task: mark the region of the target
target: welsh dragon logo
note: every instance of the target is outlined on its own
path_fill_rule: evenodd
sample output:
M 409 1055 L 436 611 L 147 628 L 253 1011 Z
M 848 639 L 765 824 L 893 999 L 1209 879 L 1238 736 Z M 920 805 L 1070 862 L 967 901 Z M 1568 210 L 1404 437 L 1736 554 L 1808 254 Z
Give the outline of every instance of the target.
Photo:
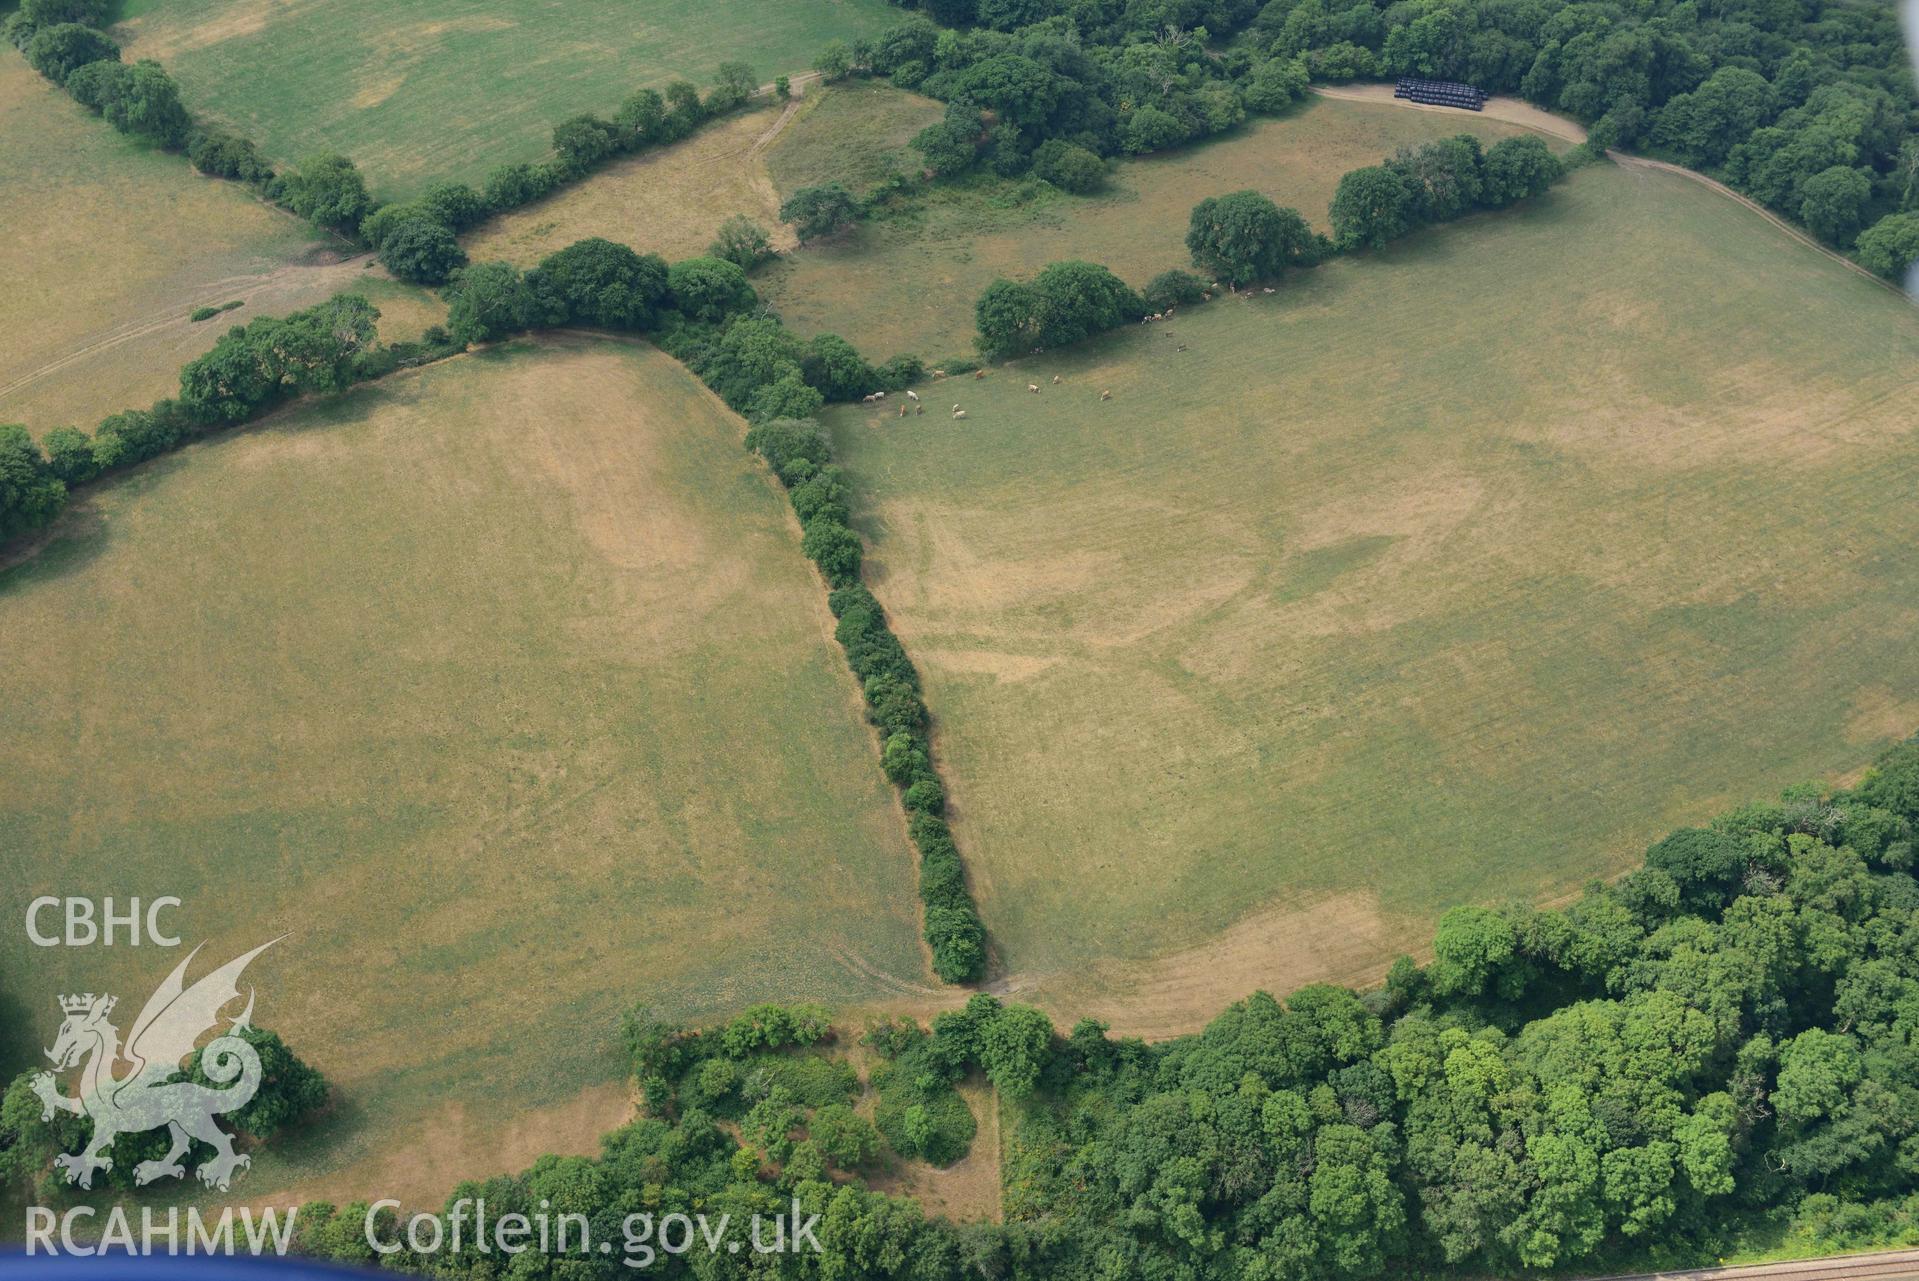
M 80 1151 L 55 1157 L 68 1182 L 90 1190 L 94 1171 L 113 1169 L 107 1153 L 118 1135 L 168 1127 L 173 1146 L 162 1160 L 141 1162 L 134 1170 L 136 1184 L 185 1175 L 182 1159 L 194 1138 L 214 1147 L 216 1155 L 197 1167 L 198 1179 L 214 1189 L 227 1190 L 236 1172 L 250 1165 L 250 1157 L 234 1152 L 231 1137 L 214 1123 L 214 1116 L 243 1108 L 256 1094 L 263 1071 L 255 1048 L 237 1033 L 248 1028 L 254 1000 L 249 988 L 247 1008 L 203 1048 L 201 1066 L 207 1078 L 225 1089 L 173 1080 L 201 1034 L 218 1023 L 222 1009 L 239 997 L 239 975 L 273 940 L 186 986 L 183 978 L 199 947 L 178 965 L 148 1000 L 131 1027 L 123 1050 L 117 1027 L 107 1020 L 117 1002 L 115 996 L 87 994 L 59 998 L 65 1019 L 48 1057 L 60 1072 L 84 1063 L 77 1097 L 58 1094 L 53 1071 L 36 1075 L 32 1086 L 44 1104 L 42 1120 L 51 1120 L 56 1109 L 92 1119 L 94 1133 Z M 124 1075 L 116 1075 L 115 1066 L 123 1060 L 132 1066 Z

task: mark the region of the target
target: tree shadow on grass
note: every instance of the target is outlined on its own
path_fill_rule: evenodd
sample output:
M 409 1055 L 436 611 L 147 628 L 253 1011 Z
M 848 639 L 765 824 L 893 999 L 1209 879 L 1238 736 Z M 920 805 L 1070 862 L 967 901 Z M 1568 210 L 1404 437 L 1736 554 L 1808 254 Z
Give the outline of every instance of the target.
M 69 506 L 48 529 L 0 558 L 0 600 L 41 582 L 81 571 L 106 550 L 112 536 L 111 523 L 90 495 Z

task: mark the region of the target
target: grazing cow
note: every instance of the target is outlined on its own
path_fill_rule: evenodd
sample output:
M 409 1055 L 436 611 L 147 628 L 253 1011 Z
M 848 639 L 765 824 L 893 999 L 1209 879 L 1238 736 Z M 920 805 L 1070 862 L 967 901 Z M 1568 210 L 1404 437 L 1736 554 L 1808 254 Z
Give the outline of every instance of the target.
M 984 369 L 979 369 L 974 372 L 974 379 L 977 380 L 984 379 L 987 375 L 987 371 Z
M 903 418 L 907 416 L 907 406 L 903 401 L 899 406 L 899 417 Z
M 935 379 L 942 379 L 947 376 L 945 369 L 935 369 L 931 371 L 931 376 Z
M 907 390 L 905 394 L 911 400 L 915 402 L 919 400 L 917 393 L 911 390 Z
M 1099 398 L 1102 402 L 1110 400 L 1112 394 L 1109 388 L 1101 391 Z
M 968 416 L 965 410 L 956 408 L 952 416 L 955 419 L 964 419 Z
M 1201 297 L 1201 301 L 1210 301 L 1212 297 L 1211 292 L 1202 292 Z
M 1056 374 L 1053 377 L 1052 381 L 1054 385 L 1060 384 L 1062 380 L 1061 376 Z
M 915 412 L 916 416 L 923 415 L 924 411 L 924 404 L 919 404 L 915 406 Z
M 1183 352 L 1187 350 L 1186 344 L 1180 343 L 1176 345 L 1176 352 Z
M 1268 286 L 1270 287 L 1263 287 L 1263 293 L 1269 295 L 1275 293 L 1275 288 Z
M 1036 394 L 1039 393 L 1040 389 L 1039 385 L 1030 383 L 1029 382 L 1028 387 L 1029 391 Z

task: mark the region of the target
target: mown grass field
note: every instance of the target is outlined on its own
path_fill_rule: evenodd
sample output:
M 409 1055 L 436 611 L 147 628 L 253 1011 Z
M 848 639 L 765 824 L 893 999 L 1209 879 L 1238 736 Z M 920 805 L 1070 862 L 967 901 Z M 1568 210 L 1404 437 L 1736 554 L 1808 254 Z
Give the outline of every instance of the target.
M 7 281 L 0 297 L 0 421 L 23 421 L 39 432 L 69 422 L 90 427 L 106 414 L 176 391 L 178 367 L 207 349 L 227 325 L 312 304 L 341 289 L 367 287 L 394 316 L 422 304 L 403 299 L 382 273 L 367 271 L 297 220 L 257 201 L 237 185 L 197 178 L 183 159 L 151 151 L 125 139 L 32 71 L 21 56 L 0 56 L 0 135 L 6 138 L 6 174 L 0 185 L 0 273 Z M 248 306 L 196 325 L 186 319 L 195 308 L 245 298 Z
M 1919 725 L 1919 506 L 1919 312 L 1683 177 L 1602 166 L 1580 172 L 1534 207 L 1470 220 L 1286 281 L 1277 294 L 1219 302 L 1073 350 L 922 388 L 934 411 L 907 422 L 856 406 L 833 414 L 834 433 L 866 506 L 873 583 L 925 674 L 963 848 L 1005 971 L 1062 1012 L 1107 1014 L 1121 1029 L 1189 1029 L 1236 993 L 1350 974 L 1419 939 L 1453 903 L 1554 897 L 1631 863 L 1664 830 L 1802 779 L 1841 776 Z
M 807 69 L 827 42 L 872 34 L 898 22 L 901 14 L 882 0 L 743 0 L 693 7 L 667 0 L 583 0 L 529 7 L 492 0 L 186 0 L 130 0 L 118 29 L 131 57 L 156 57 L 176 76 L 191 108 L 244 130 L 277 161 L 289 162 L 316 151 L 335 150 L 354 157 L 381 198 L 406 198 L 438 179 L 478 182 L 493 165 L 543 157 L 554 125 L 579 111 L 610 113 L 632 89 L 684 77 L 706 88 L 721 62 L 744 60 L 766 80 Z
M 428 367 L 156 462 L 82 500 L 39 552 L 1 572 L 0 877 L 15 924 L 36 894 L 178 895 L 180 932 L 218 961 L 286 932 L 256 966 L 258 1015 L 341 1087 L 341 1114 L 305 1140 L 259 1155 L 246 1194 L 431 1190 L 576 1143 L 591 1149 L 624 1109 L 618 1016 L 637 1003 L 691 1018 L 767 999 L 857 1001 L 922 981 L 912 854 L 784 497 L 739 441 L 740 426 L 685 371 L 649 348 L 580 339 L 517 346 Z M 57 1024 L 56 992 L 111 989 L 131 1016 L 177 957 L 148 948 L 37 950 L 14 928 L 0 938 L 7 1074 L 25 1068 Z
M 768 270 L 761 286 L 790 324 L 803 333 L 836 332 L 877 358 L 905 350 L 933 359 L 972 354 L 972 303 L 994 276 L 1027 277 L 1054 261 L 1076 257 L 1104 263 L 1138 287 L 1163 269 L 1190 266 L 1184 239 L 1192 206 L 1205 196 L 1252 188 L 1299 210 L 1322 229 L 1334 189 L 1343 173 L 1389 155 L 1399 147 L 1467 131 L 1491 141 L 1525 132 L 1519 126 L 1461 112 L 1448 115 L 1408 111 L 1389 104 L 1314 98 L 1284 118 L 1257 120 L 1219 141 L 1115 165 L 1107 193 L 1085 198 L 1052 195 L 1016 204 L 1010 185 L 992 180 L 970 188 L 938 187 L 915 213 L 863 226 L 834 243 L 815 244 Z M 822 144 L 784 135 L 768 152 L 774 175 L 805 172 L 797 159 L 826 149 Z M 900 109 L 882 110 L 875 102 L 866 108 L 876 121 L 893 119 Z

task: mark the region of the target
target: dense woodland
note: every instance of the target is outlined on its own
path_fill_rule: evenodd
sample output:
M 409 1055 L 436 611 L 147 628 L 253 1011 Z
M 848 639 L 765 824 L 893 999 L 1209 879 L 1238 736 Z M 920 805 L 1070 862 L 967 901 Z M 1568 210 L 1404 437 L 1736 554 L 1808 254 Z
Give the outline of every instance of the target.
M 1660 840 L 1637 871 L 1563 909 L 1457 907 L 1439 923 L 1429 967 L 1399 961 L 1383 989 L 1362 994 L 1318 985 L 1279 1002 L 1261 994 L 1230 1009 L 1198 1036 L 1159 1047 L 1112 1043 L 1084 1023 L 1056 1052 L 1028 1105 L 1007 1185 L 1010 1254 L 1034 1261 L 1033 1275 L 1130 1276 L 1329 1277 L 1380 1275 L 1409 1266 L 1498 1272 L 1586 1264 L 1657 1247 L 1664 1259 L 1710 1256 L 1748 1216 L 1772 1212 L 1829 1215 L 1846 1204 L 1858 1238 L 1912 1231 L 1919 1216 L 1919 888 L 1912 874 L 1919 809 L 1919 739 L 1890 752 L 1857 788 L 1829 793 L 1809 786 Z

